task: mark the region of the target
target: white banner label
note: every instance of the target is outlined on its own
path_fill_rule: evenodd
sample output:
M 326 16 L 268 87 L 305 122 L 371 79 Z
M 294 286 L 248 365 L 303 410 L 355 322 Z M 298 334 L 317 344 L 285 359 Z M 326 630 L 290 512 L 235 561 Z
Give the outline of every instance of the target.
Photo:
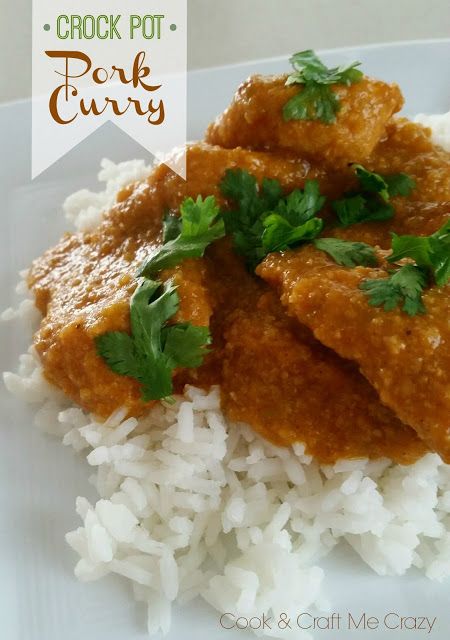
M 160 160 L 175 146 L 182 150 L 167 163 L 181 176 L 185 178 L 186 108 L 186 0 L 133 0 L 129 3 L 116 0 L 33 0 L 33 76 L 32 99 L 32 178 L 38 175 L 107 121 L 114 123 Z

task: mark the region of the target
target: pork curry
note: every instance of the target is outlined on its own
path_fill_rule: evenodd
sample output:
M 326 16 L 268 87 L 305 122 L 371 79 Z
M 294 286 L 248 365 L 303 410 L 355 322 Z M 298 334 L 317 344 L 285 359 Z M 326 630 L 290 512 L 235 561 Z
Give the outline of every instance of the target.
M 154 167 L 146 180 L 119 191 L 116 203 L 93 231 L 66 234 L 56 246 L 34 261 L 27 280 L 43 317 L 34 341 L 47 378 L 83 408 L 103 418 L 122 405 L 135 417 L 145 413 L 156 400 L 143 399 L 139 378 L 119 374 L 99 353 L 97 339 L 111 332 L 131 333 L 130 299 L 137 286 L 136 271 L 165 243 L 163 217 L 178 214 L 185 199 L 212 196 L 229 222 L 225 235 L 209 244 L 201 257 L 189 257 L 160 271 L 158 278 L 175 286 L 180 304 L 169 322 L 209 328 L 211 342 L 199 366 L 173 366 L 173 388 L 179 393 L 187 383 L 204 388 L 220 384 L 223 411 L 231 421 L 247 423 L 268 440 L 283 447 L 299 441 L 319 462 L 330 463 L 342 458 L 387 457 L 401 463 L 410 464 L 431 448 L 450 462 L 450 395 L 448 380 L 450 368 L 449 285 L 429 282 L 418 314 L 411 318 L 399 305 L 389 310 L 370 304 L 360 282 L 388 276 L 390 267 L 386 257 L 394 234 L 423 237 L 435 235 L 450 218 L 450 154 L 432 143 L 429 130 L 394 114 L 403 106 L 399 87 L 363 77 L 357 82 L 331 85 L 336 112 L 333 123 L 311 117 L 286 120 L 281 108 L 303 88 L 286 85 L 286 77 L 252 77 L 240 87 L 229 108 L 209 127 L 204 141 L 187 146 L 187 181 L 183 180 L 162 163 Z M 237 204 L 222 185 L 226 174 L 254 180 L 259 190 L 280 189 L 284 212 L 291 205 L 282 198 L 295 191 L 297 200 L 316 193 L 317 212 L 301 239 L 263 255 L 250 268 L 231 231 Z M 349 243 L 364 243 L 370 261 L 355 266 L 341 265 L 311 243 L 314 234 Z M 374 177 L 395 175 L 410 179 L 409 189 L 402 177 L 388 199 L 383 186 L 376 195 L 369 193 Z M 358 197 L 372 216 L 356 216 L 351 225 L 345 218 Z

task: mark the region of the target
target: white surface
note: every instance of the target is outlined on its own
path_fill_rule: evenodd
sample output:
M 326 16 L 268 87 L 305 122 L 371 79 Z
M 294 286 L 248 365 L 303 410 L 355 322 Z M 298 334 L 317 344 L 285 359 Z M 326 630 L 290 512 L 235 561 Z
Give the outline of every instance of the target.
M 87 465 L 59 443 L 40 434 L 31 424 L 32 412 L 7 395 L 2 386 L 0 390 L 0 506 L 0 639 L 11 640 L 139 640 L 145 638 L 145 615 L 119 580 L 107 579 L 100 583 L 81 585 L 71 576 L 74 556 L 64 542 L 64 533 L 78 525 L 73 503 L 78 494 L 94 497 L 89 485 Z M 12 305 L 15 274 L 58 237 L 65 226 L 60 214 L 60 204 L 66 195 L 82 186 L 93 186 L 100 159 L 105 155 L 122 160 L 132 156 L 145 156 L 140 148 L 111 126 L 106 126 L 34 182 L 29 183 L 29 104 L 0 107 L 0 128 L 3 156 L 0 174 L 0 200 L 3 204 L 0 231 L 1 252 L 0 308 Z M 323 564 L 329 569 L 325 587 L 335 611 L 383 615 L 391 610 L 403 615 L 439 617 L 430 637 L 434 640 L 447 640 L 450 623 L 450 584 L 436 585 L 415 571 L 402 579 L 382 578 L 375 575 L 344 546 Z M 326 59 L 332 63 L 355 58 L 364 61 L 364 70 L 383 78 L 400 82 L 407 98 L 406 113 L 447 111 L 450 105 L 450 41 L 350 50 L 327 54 Z M 226 105 L 238 82 L 252 71 L 273 72 L 287 68 L 285 61 L 275 60 L 191 74 L 189 85 L 190 138 L 200 137 L 208 121 Z M 199 604 L 182 609 L 175 619 L 169 640 L 216 640 L 248 636 L 221 630 L 216 613 Z M 2 325 L 0 331 L 2 347 L 0 369 L 14 368 L 17 356 L 26 344 L 18 326 Z M 407 640 L 421 636 L 419 631 L 379 632 L 374 635 L 382 640 L 399 636 Z M 350 633 L 320 631 L 315 638 L 348 638 Z M 370 634 L 366 631 L 352 631 L 351 638 L 363 640 Z M 423 91 L 416 78 L 426 78 L 427 90 Z
M 188 0 L 188 62 L 191 68 L 202 68 L 285 54 L 308 48 L 340 47 L 388 41 L 448 37 L 450 25 L 450 3 L 446 0 Z M 0 41 L 3 45 L 0 60 L 0 102 L 29 96 L 31 88 L 31 0 L 0 0 Z M 86 0 L 77 0 L 81 9 L 93 6 Z

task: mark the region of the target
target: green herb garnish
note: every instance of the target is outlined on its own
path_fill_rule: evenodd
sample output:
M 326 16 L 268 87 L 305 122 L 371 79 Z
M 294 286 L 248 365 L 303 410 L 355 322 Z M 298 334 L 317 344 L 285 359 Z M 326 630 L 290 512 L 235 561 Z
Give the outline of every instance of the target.
M 367 169 L 359 164 L 351 164 L 352 167 L 355 171 L 359 181 L 361 189 L 361 191 L 367 194 L 378 194 L 384 202 L 388 202 L 390 197 L 388 184 L 383 176 Z
M 286 121 L 294 119 L 311 120 L 320 120 L 328 124 L 334 123 L 341 106 L 338 97 L 332 90 L 330 85 L 339 84 L 348 86 L 361 80 L 363 76 L 362 72 L 355 68 L 362 63 L 356 62 L 333 68 L 327 68 L 312 50 L 306 50 L 295 54 L 289 59 L 294 69 L 294 73 L 290 74 L 286 82 L 287 85 L 298 84 L 304 85 L 302 91 L 291 98 L 283 107 L 283 116 Z
M 389 262 L 398 262 L 405 258 L 409 258 L 415 261 L 418 266 L 426 270 L 430 276 L 438 286 L 442 286 L 446 284 L 450 278 L 450 219 L 438 231 L 431 235 L 422 237 L 417 236 L 392 234 L 392 255 L 388 257 Z
M 426 312 L 422 299 L 423 290 L 433 281 L 438 286 L 445 286 L 450 278 L 450 219 L 434 234 L 424 237 L 392 234 L 392 253 L 388 258 L 389 263 L 397 263 L 406 258 L 414 261 L 414 264 L 406 264 L 392 271 L 390 276 L 385 279 L 369 279 L 362 282 L 360 288 L 370 296 L 369 303 L 375 306 L 382 306 L 386 310 L 391 310 L 403 303 L 403 310 L 411 316 Z
M 349 195 L 339 200 L 333 201 L 332 206 L 337 215 L 342 226 L 348 226 L 359 223 L 364 222 L 384 221 L 392 218 L 394 214 L 394 209 L 391 204 L 382 202 L 378 198 L 368 197 L 358 194 L 356 195 Z
M 374 248 L 366 243 L 349 241 L 335 238 L 320 238 L 314 241 L 314 246 L 330 255 L 337 264 L 348 267 L 365 266 L 377 266 L 377 258 Z
M 320 195 L 319 185 L 316 180 L 307 180 L 303 190 L 297 188 L 284 198 L 281 198 L 275 206 L 274 211 L 265 217 L 263 221 L 264 231 L 262 237 L 262 244 L 266 253 L 285 250 L 302 242 L 308 241 L 317 237 L 323 228 L 325 222 L 316 216 L 323 206 L 326 198 Z
M 272 210 L 283 194 L 281 187 L 278 181 L 264 178 L 260 188 L 255 177 L 243 169 L 228 169 L 220 184 L 220 188 L 223 195 L 238 205 L 236 209 L 224 214 L 225 224 L 227 234 L 232 235 L 235 251 L 245 257 L 247 264 L 252 271 L 265 255 L 261 240 L 264 229 L 262 221 L 265 213 Z
M 418 314 L 422 314 L 426 312 L 422 299 L 422 293 L 428 282 L 427 275 L 423 269 L 414 265 L 408 264 L 391 273 L 388 278 L 372 279 L 366 279 L 360 285 L 360 289 L 369 296 L 369 304 L 373 306 L 382 306 L 385 311 L 389 311 L 401 305 L 404 312 L 411 316 Z
M 245 257 L 248 268 L 252 271 L 269 252 L 281 251 L 313 239 L 320 233 L 324 225 L 323 220 L 315 215 L 323 206 L 325 199 L 320 193 L 317 181 L 313 180 L 306 181 L 304 189 L 296 189 L 284 197 L 279 181 L 264 179 L 260 188 L 255 177 L 241 169 L 231 169 L 226 171 L 220 186 L 224 196 L 232 200 L 238 205 L 236 209 L 224 214 L 226 230 L 233 238 L 234 247 L 239 254 Z
M 180 206 L 180 217 L 170 213 L 166 215 L 163 224 L 163 237 L 164 243 L 155 252 L 141 267 L 138 272 L 138 276 L 152 277 L 161 270 L 175 266 L 185 259 L 202 257 L 207 246 L 212 242 L 224 236 L 225 232 L 224 222 L 220 214 L 219 208 L 213 196 L 209 196 L 204 199 L 199 195 L 195 201 L 191 198 L 186 198 Z
M 207 353 L 206 347 L 211 341 L 208 328 L 195 326 L 188 323 L 167 324 L 168 320 L 176 313 L 179 307 L 179 298 L 175 287 L 170 281 L 163 284 L 159 282 L 142 279 L 131 299 L 130 308 L 131 335 L 125 332 L 111 332 L 98 336 L 95 341 L 98 353 L 113 371 L 121 375 L 132 377 L 142 384 L 142 398 L 144 402 L 169 397 L 173 392 L 172 373 L 178 367 L 198 367 Z
M 409 196 L 416 187 L 416 183 L 414 179 L 404 173 L 399 173 L 397 174 L 386 175 L 382 177 L 386 183 L 389 196 L 390 197 L 402 196 L 405 197 Z
M 359 182 L 360 190 L 346 193 L 343 198 L 333 202 L 332 206 L 337 215 L 342 226 L 347 226 L 358 223 L 372 221 L 384 221 L 393 217 L 395 212 L 394 208 L 389 199 L 397 195 L 408 196 L 415 187 L 415 180 L 403 173 L 388 175 L 382 175 L 368 170 L 358 164 L 353 164 Z
M 173 392 L 172 375 L 174 370 L 180 367 L 197 367 L 201 365 L 211 340 L 208 328 L 195 326 L 188 322 L 166 324 L 178 312 L 179 300 L 176 288 L 171 281 L 165 283 L 143 278 L 138 281 L 138 286 L 130 301 L 130 314 L 131 334 L 124 332 L 111 332 L 98 336 L 95 341 L 98 353 L 115 373 L 133 378 L 141 382 L 143 402 L 169 397 Z M 175 266 L 187 258 L 201 257 L 209 244 L 225 235 L 224 222 L 214 197 L 210 195 L 204 199 L 199 195 L 196 200 L 187 197 L 180 206 L 180 216 L 170 213 L 166 214 L 163 221 L 163 243 L 140 268 L 137 275 L 151 278 L 161 270 Z

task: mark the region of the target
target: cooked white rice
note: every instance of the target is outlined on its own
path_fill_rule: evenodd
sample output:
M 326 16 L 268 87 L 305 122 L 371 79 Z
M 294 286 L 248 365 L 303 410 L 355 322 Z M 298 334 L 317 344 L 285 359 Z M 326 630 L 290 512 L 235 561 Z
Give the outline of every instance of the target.
M 429 578 L 441 580 L 450 575 L 450 466 L 443 464 L 438 455 L 428 454 L 412 466 L 393 465 L 388 459 L 342 461 L 332 466 L 319 465 L 298 445 L 288 449 L 278 448 L 261 439 L 246 425 L 229 423 L 221 412 L 218 388 L 208 393 L 190 386 L 174 405 L 158 405 L 143 419 L 126 418 L 120 409 L 102 424 L 71 403 L 45 380 L 33 349 L 20 357 L 19 372 L 3 374 L 8 391 L 37 406 L 35 423 L 87 457 L 100 498 L 95 505 L 80 496 L 75 506 L 83 525 L 65 537 L 79 557 L 74 574 L 82 581 L 96 580 L 112 572 L 130 579 L 136 599 L 148 606 L 148 633 L 167 632 L 171 623 L 171 603 L 202 597 L 221 613 L 229 611 L 248 617 L 327 608 L 321 589 L 325 574 L 317 563 L 341 541 L 345 539 L 364 562 L 380 575 L 402 575 L 412 566 L 422 569 Z M 102 212 L 110 206 L 118 188 L 150 172 L 141 160 L 115 164 L 104 160 L 99 177 L 107 186 L 100 194 L 84 190 L 69 197 L 63 206 L 68 219 L 79 229 L 91 229 L 99 222 Z M 3 319 L 22 318 L 30 333 L 40 320 L 33 303 L 26 298 L 17 310 L 4 311 Z M 450 115 L 419 118 L 433 127 L 436 141 L 450 149 Z M 311 638 L 296 631 L 296 638 Z M 289 638 L 285 629 L 278 637 Z
M 443 114 L 434 114 L 432 115 L 420 114 L 415 117 L 414 121 L 418 122 L 432 129 L 432 138 L 434 143 L 440 145 L 445 149 L 450 150 L 450 112 Z

